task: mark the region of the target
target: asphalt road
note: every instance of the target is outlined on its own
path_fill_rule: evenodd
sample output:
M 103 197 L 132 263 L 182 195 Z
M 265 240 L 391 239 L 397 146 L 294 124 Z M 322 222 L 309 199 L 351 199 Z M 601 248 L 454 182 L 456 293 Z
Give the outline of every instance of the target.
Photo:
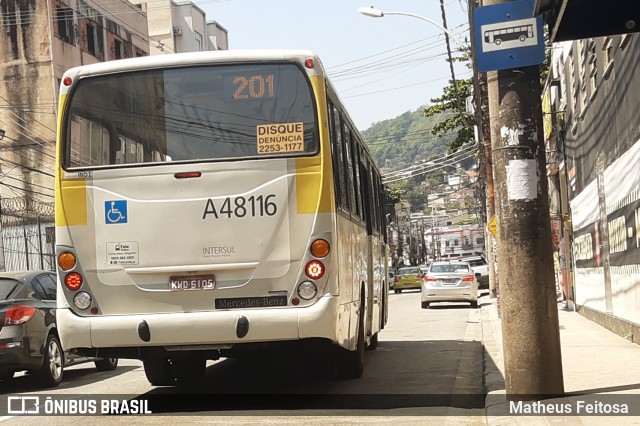
M 230 424 L 388 424 L 484 424 L 483 355 L 481 338 L 480 309 L 472 309 L 466 304 L 437 304 L 426 310 L 420 309 L 420 292 L 405 292 L 401 294 L 389 294 L 389 322 L 381 334 L 378 350 L 366 353 L 364 375 L 361 379 L 344 381 L 332 378 L 320 368 L 317 357 L 305 353 L 283 354 L 238 360 L 221 360 L 208 365 L 205 383 L 197 389 L 157 388 L 148 385 L 140 361 L 121 360 L 119 368 L 112 372 L 97 372 L 91 363 L 68 368 L 63 385 L 52 390 L 43 390 L 27 375 L 18 376 L 7 382 L 0 382 L 0 422 L 7 425 L 42 425 L 43 417 L 6 414 L 7 397 L 18 394 L 38 396 L 42 399 L 55 395 L 68 401 L 104 397 L 118 399 L 146 401 L 153 414 L 134 416 L 47 416 L 46 425 L 67 425 L 70 421 L 94 424 L 164 424 L 187 423 Z

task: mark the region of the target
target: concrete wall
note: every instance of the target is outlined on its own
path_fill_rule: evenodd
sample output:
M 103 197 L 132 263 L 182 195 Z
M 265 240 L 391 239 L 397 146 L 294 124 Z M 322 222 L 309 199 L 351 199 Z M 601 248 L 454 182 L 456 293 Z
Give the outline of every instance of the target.
M 567 171 L 569 178 L 569 196 L 571 200 L 572 250 L 575 268 L 575 302 L 587 312 L 604 314 L 621 321 L 640 324 L 640 173 L 638 167 L 640 160 L 640 34 L 634 34 L 563 43 L 556 51 L 552 68 L 558 71 L 560 84 L 555 110 L 565 110 L 564 134 L 566 139 Z

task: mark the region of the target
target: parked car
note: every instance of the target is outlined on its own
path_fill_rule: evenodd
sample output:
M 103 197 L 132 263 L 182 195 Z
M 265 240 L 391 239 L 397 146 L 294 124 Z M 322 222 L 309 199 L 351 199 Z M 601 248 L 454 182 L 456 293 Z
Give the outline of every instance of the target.
M 101 371 L 110 371 L 117 367 L 118 360 L 114 358 L 89 358 L 77 356 L 63 350 L 58 336 L 55 317 L 56 299 L 56 273 L 49 271 L 36 270 L 16 272 L 0 272 L 0 380 L 10 380 L 16 372 L 27 370 L 31 374 L 35 375 L 42 385 L 48 387 L 56 386 L 63 380 L 63 370 L 65 366 L 91 361 L 95 362 L 96 368 Z
M 476 276 L 478 283 L 480 289 L 489 288 L 489 266 L 487 260 L 482 256 L 471 256 L 467 257 L 463 257 L 458 261 L 468 262 L 472 268 Z
M 422 284 L 422 279 L 424 275 L 422 270 L 414 265 L 410 267 L 405 267 L 397 269 L 397 274 L 396 279 L 394 285 L 394 289 L 395 293 L 400 293 L 404 290 L 409 289 L 420 289 Z
M 394 289 L 394 286 L 396 277 L 396 273 L 394 271 L 390 271 L 388 272 L 389 280 L 389 289 Z
M 473 270 L 468 262 L 455 261 L 451 262 L 440 261 L 432 263 L 425 275 L 422 286 L 421 303 L 423 309 L 428 308 L 432 302 L 469 302 L 473 308 L 477 308 L 478 292 L 478 284 Z

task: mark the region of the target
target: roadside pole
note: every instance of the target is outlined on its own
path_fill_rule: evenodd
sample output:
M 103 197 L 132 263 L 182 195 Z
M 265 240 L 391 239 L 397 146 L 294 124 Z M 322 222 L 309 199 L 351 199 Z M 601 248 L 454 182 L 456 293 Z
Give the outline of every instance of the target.
M 476 120 L 478 124 L 479 155 L 481 159 L 480 163 L 482 168 L 481 175 L 484 179 L 486 200 L 485 204 L 487 225 L 495 214 L 494 180 L 493 177 L 493 165 L 491 149 L 491 137 L 489 115 L 487 87 L 487 77 L 485 72 L 478 71 L 476 61 L 473 61 L 473 80 L 476 106 L 475 110 Z M 485 232 L 485 252 L 488 263 L 489 277 L 489 288 L 490 298 L 496 298 L 498 294 L 498 288 L 497 275 L 495 269 L 495 251 L 496 241 L 494 233 L 486 229 Z M 474 11 L 478 7 L 477 0 L 473 0 L 469 2 L 469 14 L 470 30 L 471 34 L 475 34 Z M 472 51 L 476 52 L 475 38 L 471 37 Z
M 507 395 L 559 395 L 564 392 L 553 261 L 544 146 L 542 126 L 541 93 L 539 66 L 530 66 L 521 68 L 488 72 L 489 107 L 491 120 L 492 149 L 495 178 L 497 226 L 500 292 Z
M 509 399 L 533 399 L 545 395 L 562 395 L 564 390 L 556 297 L 549 208 L 542 120 L 540 70 L 539 64 L 509 68 L 504 67 L 487 73 L 492 149 L 498 248 L 500 295 L 505 371 L 506 394 Z M 483 6 L 510 4 L 516 3 L 502 0 L 484 0 Z

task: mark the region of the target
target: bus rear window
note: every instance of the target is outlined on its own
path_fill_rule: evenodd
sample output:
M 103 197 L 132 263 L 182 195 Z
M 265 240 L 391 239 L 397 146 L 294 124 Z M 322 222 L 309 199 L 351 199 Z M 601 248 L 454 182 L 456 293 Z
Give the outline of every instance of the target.
M 203 161 L 309 155 L 317 152 L 318 146 L 314 104 L 310 84 L 305 74 L 296 64 L 221 65 L 129 72 L 82 78 L 71 93 L 65 120 L 65 168 L 173 162 L 178 161 Z

